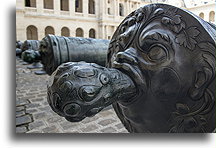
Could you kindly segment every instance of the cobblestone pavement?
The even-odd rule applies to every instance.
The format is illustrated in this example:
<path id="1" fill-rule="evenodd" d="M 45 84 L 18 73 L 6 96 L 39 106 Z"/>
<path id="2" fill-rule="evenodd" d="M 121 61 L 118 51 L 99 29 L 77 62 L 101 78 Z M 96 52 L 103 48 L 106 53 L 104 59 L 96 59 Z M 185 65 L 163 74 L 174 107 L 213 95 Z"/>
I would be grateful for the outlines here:
<path id="1" fill-rule="evenodd" d="M 67 121 L 62 117 L 53 112 L 49 106 L 46 100 L 46 84 L 49 77 L 48 75 L 35 75 L 33 72 L 37 70 L 31 70 L 27 69 L 27 65 L 23 65 L 23 61 L 17 57 L 16 62 L 16 133 L 128 133 L 126 129 L 123 126 L 112 108 L 107 110 L 102 111 L 95 116 L 90 118 L 87 118 L 80 122 L 76 123 L 72 123 Z"/>

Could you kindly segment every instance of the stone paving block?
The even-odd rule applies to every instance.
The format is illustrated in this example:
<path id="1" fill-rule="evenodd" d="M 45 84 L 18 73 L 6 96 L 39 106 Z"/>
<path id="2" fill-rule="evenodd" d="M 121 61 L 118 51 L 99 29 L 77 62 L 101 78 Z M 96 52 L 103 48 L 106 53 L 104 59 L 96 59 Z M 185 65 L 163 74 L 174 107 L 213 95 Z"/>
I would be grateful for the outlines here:
<path id="1" fill-rule="evenodd" d="M 113 133 L 118 131 L 112 127 L 108 127 L 106 128 L 105 128 L 101 130 L 100 131 L 104 133 Z"/>
<path id="2" fill-rule="evenodd" d="M 60 122 L 64 120 L 65 119 L 59 116 L 55 116 L 48 118 L 46 121 L 49 123 L 53 123 Z"/>
<path id="3" fill-rule="evenodd" d="M 23 99 L 29 100 L 35 98 L 35 96 L 31 95 L 33 96 L 27 96 L 21 98 Z"/>
<path id="4" fill-rule="evenodd" d="M 16 127 L 16 133 L 26 133 L 27 132 L 27 128 L 24 126 L 20 127 Z"/>
<path id="5" fill-rule="evenodd" d="M 39 112 L 41 113 L 37 113 L 33 114 L 33 118 L 37 120 L 38 119 L 40 119 L 46 117 L 46 113 L 44 112 Z"/>
<path id="6" fill-rule="evenodd" d="M 45 93 L 41 93 L 40 91 L 40 94 L 37 94 L 37 97 L 42 97 L 47 96 L 47 92 Z"/>
<path id="7" fill-rule="evenodd" d="M 86 118 L 81 122 L 85 124 L 88 123 L 95 121 L 100 118 L 96 115 L 97 116 L 89 117 Z"/>
<path id="8" fill-rule="evenodd" d="M 16 106 L 20 106 L 24 105 L 29 104 L 29 101 L 25 99 L 23 100 L 17 100 L 16 102 Z"/>
<path id="9" fill-rule="evenodd" d="M 54 125 L 47 127 L 41 130 L 45 133 L 54 133 L 58 132 L 58 130 L 56 126 Z"/>
<path id="10" fill-rule="evenodd" d="M 43 102 L 43 105 L 48 105 L 48 102 Z"/>
<path id="11" fill-rule="evenodd" d="M 34 92 L 32 92 L 30 93 L 26 93 L 27 96 L 31 96 L 39 94 L 36 92 L 32 93 Z"/>
<path id="12" fill-rule="evenodd" d="M 43 133 L 43 131 L 41 130 L 33 130 L 26 132 L 27 133 Z"/>
<path id="13" fill-rule="evenodd" d="M 116 120 L 110 119 L 107 119 L 103 120 L 97 123 L 103 126 L 108 126 L 106 125 L 111 124 L 115 122 L 116 122 Z"/>
<path id="14" fill-rule="evenodd" d="M 32 104 L 28 104 L 27 103 L 26 108 L 37 108 L 41 105 L 37 103 L 30 103 Z"/>
<path id="15" fill-rule="evenodd" d="M 51 107 L 49 106 L 45 106 L 37 108 L 42 111 L 51 111 Z"/>
<path id="16" fill-rule="evenodd" d="M 60 125 L 65 131 L 73 128 L 73 129 L 77 129 L 79 127 L 80 123 L 75 123 L 74 121 L 74 123 L 66 121 L 65 121 L 61 123 L 60 124 Z"/>
<path id="17" fill-rule="evenodd" d="M 33 109 L 29 108 L 27 108 L 26 111 L 26 113 L 32 114 L 33 113 L 38 112 L 38 110 L 34 108 Z"/>
<path id="18" fill-rule="evenodd" d="M 16 113 L 16 117 L 22 116 L 25 115 L 25 111 L 17 111 Z"/>
<path id="19" fill-rule="evenodd" d="M 41 102 L 45 99 L 41 98 L 36 98 L 29 100 L 34 103 L 35 102 Z"/>
<path id="20" fill-rule="evenodd" d="M 18 106 L 20 107 L 16 107 L 16 111 L 21 111 L 25 109 L 25 107 L 23 106 Z"/>
<path id="21" fill-rule="evenodd" d="M 114 125 L 119 129 L 125 128 L 124 127 L 124 125 L 122 123 L 118 123 L 120 124 Z"/>
<path id="22" fill-rule="evenodd" d="M 25 96 L 22 94 L 16 95 L 17 98 L 21 98 Z"/>
<path id="23" fill-rule="evenodd" d="M 32 130 L 46 125 L 45 124 L 43 121 L 36 121 L 34 122 L 29 124 L 29 129 Z"/>
<path id="24" fill-rule="evenodd" d="M 24 115 L 26 116 L 17 117 L 16 120 L 16 125 L 18 126 L 19 125 L 26 124 L 32 122 L 32 120 L 30 116 L 28 115 Z"/>
<path id="25" fill-rule="evenodd" d="M 88 127 L 82 128 L 81 127 L 81 131 L 85 133 L 86 132 L 87 133 L 96 129 L 98 129 L 98 128 L 95 124 L 91 124 L 91 125 L 86 126 Z"/>

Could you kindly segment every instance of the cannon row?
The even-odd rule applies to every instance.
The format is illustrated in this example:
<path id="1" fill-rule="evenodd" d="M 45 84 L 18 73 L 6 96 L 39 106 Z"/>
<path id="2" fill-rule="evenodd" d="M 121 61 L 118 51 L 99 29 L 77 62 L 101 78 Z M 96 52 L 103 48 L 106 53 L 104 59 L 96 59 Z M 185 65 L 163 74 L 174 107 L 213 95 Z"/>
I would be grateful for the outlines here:
<path id="1" fill-rule="evenodd" d="M 68 37 L 60 36 L 48 35 L 40 41 L 36 40 L 27 40 L 21 45 L 20 41 L 17 46 L 21 48 L 22 52 L 22 56 L 21 56 L 24 61 L 30 63 L 36 63 L 41 62 L 43 65 L 43 70 L 49 75 L 51 75 L 56 68 L 63 63 L 68 62 L 74 62 L 83 61 L 91 63 L 96 63 L 100 65 L 105 66 L 106 60 L 106 56 L 109 43 L 109 40 L 99 39 L 88 38 L 74 37 Z"/>

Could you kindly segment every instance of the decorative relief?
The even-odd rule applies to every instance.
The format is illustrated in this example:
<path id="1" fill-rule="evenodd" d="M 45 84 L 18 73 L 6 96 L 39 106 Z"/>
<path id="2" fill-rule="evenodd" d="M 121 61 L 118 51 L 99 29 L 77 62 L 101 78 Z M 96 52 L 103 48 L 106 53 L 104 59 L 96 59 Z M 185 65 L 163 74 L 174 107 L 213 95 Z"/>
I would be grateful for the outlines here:
<path id="1" fill-rule="evenodd" d="M 134 82 L 138 89 L 143 87 L 143 96 L 136 96 L 131 100 L 138 100 L 131 104 L 121 107 L 122 103 L 118 102 L 114 104 L 114 108 L 118 116 L 129 131 L 132 132 L 156 131 L 157 126 L 153 129 L 146 129 L 145 122 L 145 111 L 144 100 L 153 99 L 157 99 L 157 98 L 148 97 L 148 94 L 153 92 L 148 92 L 150 86 L 148 81 L 152 78 L 155 78 L 158 76 L 153 72 L 160 71 L 167 66 L 175 71 L 183 87 L 188 87 L 188 91 L 185 91 L 185 98 L 181 99 L 183 92 L 179 92 L 176 98 L 169 97 L 166 92 L 170 92 L 162 89 L 168 87 L 164 85 L 161 86 L 160 95 L 158 99 L 161 98 L 170 106 L 174 105 L 176 107 L 173 111 L 167 128 L 167 132 L 209 132 L 209 128 L 207 128 L 210 124 L 215 128 L 213 124 L 214 119 L 209 119 L 209 114 L 213 114 L 214 110 L 215 100 L 214 87 L 208 88 L 211 83 L 215 81 L 215 45 L 210 36 L 207 36 L 202 33 L 209 29 L 204 24 L 200 25 L 194 16 L 187 12 L 182 14 L 183 10 L 171 6 L 159 4 L 154 4 L 145 6 L 131 13 L 120 25 L 114 34 L 109 47 L 107 58 L 107 66 L 110 67 L 116 68 L 129 75 Z M 177 56 L 180 63 L 184 60 L 188 62 L 191 61 L 193 69 L 185 68 L 182 69 L 192 72 L 190 78 L 182 78 L 181 72 L 172 65 L 168 66 L 170 64 L 170 60 L 165 60 L 168 58 L 176 60 Z M 173 56 L 168 52 L 161 52 L 169 49 L 165 46 L 163 42 L 167 42 L 173 50 Z M 163 32 L 163 28 L 167 28 L 173 32 L 174 38 Z M 181 51 L 192 54 L 182 58 L 176 54 Z M 135 103 L 143 104 L 142 108 L 140 107 L 140 113 L 134 111 L 139 105 Z M 193 84 L 190 86 L 184 86 L 186 84 L 184 79 L 188 79 Z M 157 119 L 153 117 L 147 121 L 149 122 L 152 118 L 152 128 Z M 157 88 L 157 79 L 154 80 L 155 92 Z M 195 21 L 191 26 L 186 20 Z M 177 99 L 177 104 L 175 103 L 172 104 L 172 99 Z M 149 31 L 142 33 L 145 28 L 149 28 Z M 153 26 L 161 21 L 161 26 Z M 151 32 L 150 27 L 158 28 Z M 167 95 L 167 99 L 163 97 L 163 93 Z M 141 34 L 144 38 L 137 39 Z M 145 107 L 152 106 L 156 104 L 149 104 Z M 157 62 L 150 62 L 153 58 Z M 189 101 L 182 102 L 178 100 L 188 100 Z M 193 101 L 194 105 L 187 102 Z M 189 63 L 184 67 L 190 67 Z M 158 79 L 160 80 L 165 79 L 160 77 Z M 156 106 L 160 107 L 158 102 Z M 136 117 L 141 119 L 135 120 Z M 205 42 L 201 40 L 205 38 Z M 168 75 L 166 79 L 170 79 Z M 144 121 L 141 123 L 142 117 Z M 213 28 L 209 30 L 212 32 Z M 139 44 L 136 43 L 140 40 Z M 180 49 L 174 49 L 178 47 Z M 164 110 L 162 112 L 166 114 Z"/>
<path id="2" fill-rule="evenodd" d="M 114 34 L 109 47 L 107 57 L 107 68 L 95 64 L 82 62 L 76 63 L 68 63 L 59 67 L 52 77 L 52 82 L 48 87 L 48 101 L 57 113 L 72 122 L 80 121 L 86 117 L 93 116 L 107 106 L 113 104 L 115 110 L 118 116 L 129 132 L 212 132 L 215 128 L 215 116 L 213 116 L 215 109 L 215 43 L 211 37 L 205 29 L 205 25 L 199 23 L 197 19 L 190 13 L 172 6 L 160 4 L 154 4 L 145 6 L 131 13 L 119 26 Z M 188 20 L 192 21 L 193 23 L 186 22 Z"/>

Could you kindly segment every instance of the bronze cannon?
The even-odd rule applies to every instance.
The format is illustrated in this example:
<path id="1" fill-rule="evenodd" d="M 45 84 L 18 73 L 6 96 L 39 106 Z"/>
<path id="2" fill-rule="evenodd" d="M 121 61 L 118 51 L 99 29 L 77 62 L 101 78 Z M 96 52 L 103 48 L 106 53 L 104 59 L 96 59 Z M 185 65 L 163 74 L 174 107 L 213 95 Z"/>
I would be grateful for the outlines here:
<path id="1" fill-rule="evenodd" d="M 22 53 L 22 49 L 21 49 L 23 42 L 21 41 L 16 41 L 16 56 L 19 56 L 20 57 Z"/>
<path id="2" fill-rule="evenodd" d="M 117 115 L 128 131 L 134 133 L 209 133 L 214 131 L 215 127 L 215 53 L 216 27 L 188 11 L 173 6 L 162 4 L 150 4 L 137 9 L 126 17 L 119 26 L 112 37 L 107 54 L 107 61 L 106 68 L 93 63 L 77 62 L 72 62 L 61 64 L 52 75 L 48 87 L 48 101 L 53 110 L 61 116 L 65 117 L 68 121 L 75 122 L 81 121 L 86 117 L 94 116 L 105 107 L 112 104 Z"/>
<path id="3" fill-rule="evenodd" d="M 24 61 L 30 63 L 32 63 L 36 61 L 40 60 L 40 56 L 39 51 L 40 41 L 38 40 L 26 40 L 26 42 L 25 40 L 21 46 L 22 52 L 21 57 L 23 60 Z"/>
<path id="4" fill-rule="evenodd" d="M 40 41 L 38 40 L 27 40 L 25 41 L 24 41 L 21 47 L 21 48 L 23 51 L 31 49 L 32 50 L 38 50 L 39 49 Z"/>
<path id="5" fill-rule="evenodd" d="M 108 49 L 109 41 L 110 40 L 96 39 L 91 38 L 71 37 L 57 36 L 51 35 L 47 35 L 40 43 L 40 52 L 42 64 L 44 65 L 44 70 L 45 70 L 47 74 L 51 75 L 56 68 L 63 63 L 72 61 L 74 62 L 81 61 L 92 62 L 105 66 L 106 60 L 106 54 Z"/>

